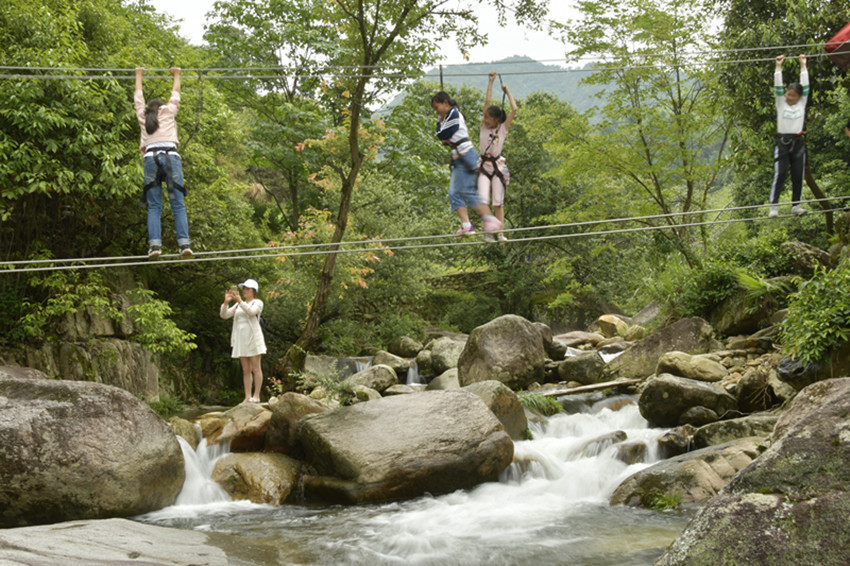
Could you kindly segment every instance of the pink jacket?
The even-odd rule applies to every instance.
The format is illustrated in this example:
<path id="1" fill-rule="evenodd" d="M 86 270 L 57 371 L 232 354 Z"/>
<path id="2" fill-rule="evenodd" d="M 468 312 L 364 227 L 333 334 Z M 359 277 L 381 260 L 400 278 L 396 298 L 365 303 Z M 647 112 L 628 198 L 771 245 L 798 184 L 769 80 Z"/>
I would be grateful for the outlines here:
<path id="1" fill-rule="evenodd" d="M 146 103 L 142 90 L 136 90 L 134 94 L 134 106 L 141 129 L 140 149 L 143 154 L 147 146 L 155 143 L 168 142 L 172 142 L 179 145 L 177 133 L 176 116 L 179 109 L 180 99 L 180 93 L 176 91 L 172 91 L 170 99 L 168 103 L 160 107 L 158 112 L 159 128 L 152 134 L 147 134 L 145 127 L 145 111 Z"/>

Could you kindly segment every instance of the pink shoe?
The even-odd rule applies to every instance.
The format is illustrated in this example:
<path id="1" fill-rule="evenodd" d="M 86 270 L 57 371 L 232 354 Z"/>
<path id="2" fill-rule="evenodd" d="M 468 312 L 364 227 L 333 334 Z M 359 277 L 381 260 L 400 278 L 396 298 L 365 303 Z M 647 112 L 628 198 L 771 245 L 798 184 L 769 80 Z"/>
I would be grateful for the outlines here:
<path id="1" fill-rule="evenodd" d="M 463 226 L 455 232 L 455 236 L 463 236 L 474 235 L 475 231 L 474 226 L 470 225 L 469 228 L 464 228 Z"/>
<path id="2" fill-rule="evenodd" d="M 495 233 L 502 229 L 502 223 L 494 216 L 486 216 L 483 220 L 483 228 L 486 233 L 491 234 Z"/>

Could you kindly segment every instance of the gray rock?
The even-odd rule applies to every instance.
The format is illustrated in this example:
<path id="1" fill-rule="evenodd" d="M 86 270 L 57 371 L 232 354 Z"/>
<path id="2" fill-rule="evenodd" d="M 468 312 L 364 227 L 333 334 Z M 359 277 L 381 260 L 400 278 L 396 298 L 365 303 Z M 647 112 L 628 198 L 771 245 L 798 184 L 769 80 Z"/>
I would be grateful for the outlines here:
<path id="1" fill-rule="evenodd" d="M 730 413 L 737 410 L 737 404 L 735 398 L 718 386 L 711 384 L 667 374 L 663 374 L 647 383 L 639 399 L 639 407 L 641 414 L 652 426 L 665 427 L 670 427 L 685 423 L 680 423 L 680 416 L 693 407 L 704 407 L 713 411 L 722 419 Z"/>
<path id="2" fill-rule="evenodd" d="M 409 385 L 403 384 L 398 384 L 390 387 L 383 392 L 383 396 L 398 395 L 415 393 L 419 391 L 419 390 Z M 421 384 L 419 387 L 422 388 Z"/>
<path id="3" fill-rule="evenodd" d="M 82 519 L 130 516 L 172 505 L 180 491 L 185 476 L 182 450 L 173 432 L 148 406 L 127 391 L 95 383 L 8 377 L 0 379 L 0 481 L 0 528 Z"/>
<path id="4" fill-rule="evenodd" d="M 602 335 L 606 338 L 610 338 L 616 336 L 623 336 L 628 328 L 628 323 L 618 316 L 609 314 L 604 314 L 599 317 L 596 322 Z"/>
<path id="5" fill-rule="evenodd" d="M 446 390 L 459 389 L 461 388 L 458 377 L 458 371 L 456 367 L 451 369 L 447 370 L 440 375 L 429 382 L 425 390 Z"/>
<path id="6" fill-rule="evenodd" d="M 634 343 L 631 347 L 606 365 L 602 375 L 607 380 L 618 377 L 625 378 L 644 378 L 654 373 L 660 357 L 666 352 L 677 351 L 693 354 L 709 352 L 717 346 L 712 327 L 704 320 L 696 317 L 682 320 L 659 330 L 647 337 Z"/>
<path id="7" fill-rule="evenodd" d="M 449 369 L 458 367 L 458 361 L 466 345 L 465 341 L 461 342 L 447 337 L 436 338 L 430 346 L 431 358 L 431 367 L 434 373 L 439 374 Z"/>
<path id="8" fill-rule="evenodd" d="M 528 424 L 524 409 L 515 392 L 500 382 L 492 380 L 476 383 L 466 386 L 462 390 L 471 392 L 479 396 L 499 420 L 505 428 L 512 440 L 518 441 L 527 439 Z"/>
<path id="9" fill-rule="evenodd" d="M 843 565 L 847 563 L 847 549 L 850 545 L 850 531 L 847 527 L 847 518 L 850 514 L 850 468 L 846 465 L 850 456 L 850 445 L 847 441 L 847 416 L 850 412 L 850 377 L 820 381 L 802 390 L 779 419 L 770 438 L 770 446 L 755 460 L 734 477 L 717 497 L 708 502 L 657 562 L 664 565 L 731 564 L 798 564 Z"/>
<path id="10" fill-rule="evenodd" d="M 382 350 L 376 353 L 372 362 L 374 366 L 385 365 L 393 369 L 397 375 L 404 379 L 411 366 L 410 361 L 404 358 Z"/>
<path id="11" fill-rule="evenodd" d="M 40 526 L 0 530 L 0 561 L 5 565 L 52 566 L 60 564 L 64 566 L 110 566 L 136 564 L 140 566 L 185 566 L 189 565 L 224 566 L 232 564 L 226 552 L 212 543 L 211 539 L 222 541 L 228 535 L 217 534 L 212 536 L 198 531 L 163 527 L 145 524 L 135 521 L 118 518 L 105 520 L 83 520 Z"/>
<path id="12" fill-rule="evenodd" d="M 287 392 L 269 402 L 271 413 L 265 437 L 264 448 L 265 452 L 276 452 L 284 454 L 292 454 L 295 447 L 295 434 L 297 423 L 306 415 L 324 412 L 330 409 L 326 404 L 318 400 L 293 392 Z"/>
<path id="13" fill-rule="evenodd" d="M 207 439 L 209 444 L 229 444 L 231 451 L 259 451 L 263 448 L 268 427 L 272 414 L 270 410 L 256 403 L 242 403 L 222 413 L 215 413 L 204 415 L 199 421 L 203 437 Z"/>
<path id="14" fill-rule="evenodd" d="M 398 383 L 398 378 L 396 372 L 390 367 L 386 365 L 374 365 L 347 378 L 346 381 L 352 389 L 359 385 L 369 388 L 381 393 L 389 387 Z"/>
<path id="15" fill-rule="evenodd" d="M 716 382 L 722 380 L 728 373 L 727 369 L 718 362 L 701 355 L 692 355 L 682 352 L 674 351 L 663 354 L 658 361 L 655 373 L 660 374 L 665 373 L 705 382 Z"/>
<path id="16" fill-rule="evenodd" d="M 719 420 L 718 414 L 713 410 L 703 406 L 698 405 L 689 408 L 679 416 L 678 423 L 680 425 L 690 424 L 690 425 L 699 427 Z"/>
<path id="17" fill-rule="evenodd" d="M 605 339 L 603 335 L 594 332 L 576 331 L 572 331 L 567 333 L 556 335 L 552 339 L 567 348 L 572 347 L 577 347 L 583 345 L 588 345 L 594 347 L 601 341 Z"/>
<path id="18" fill-rule="evenodd" d="M 780 250 L 792 257 L 791 266 L 794 274 L 806 278 L 811 277 L 817 267 L 833 268 L 833 263 L 828 252 L 806 243 L 797 241 L 783 242 L 780 246 Z"/>
<path id="19" fill-rule="evenodd" d="M 352 389 L 354 396 L 352 403 L 353 404 L 377 400 L 383 396 L 378 391 L 364 385 L 354 385 Z"/>
<path id="20" fill-rule="evenodd" d="M 491 380 L 500 381 L 514 390 L 525 389 L 533 382 L 542 382 L 544 377 L 544 363 L 545 353 L 542 339 L 539 332 L 532 323 L 521 317 L 514 315 L 503 315 L 473 330 L 458 361 L 458 373 L 460 384 L 464 386 L 477 382 Z"/>
<path id="21" fill-rule="evenodd" d="M 392 396 L 307 417 L 299 423 L 297 435 L 308 461 L 321 476 L 305 476 L 305 493 L 307 497 L 355 503 L 414 497 L 426 492 L 436 494 L 449 492 L 497 479 L 500 472 L 510 464 L 513 456 L 513 444 L 503 426 L 477 395 L 466 391 L 431 391 L 413 395 Z"/>
<path id="22" fill-rule="evenodd" d="M 200 440 L 200 431 L 198 426 L 187 420 L 174 416 L 169 419 L 168 423 L 169 425 L 176 435 L 182 437 L 191 446 L 193 450 L 196 450 Z"/>
<path id="23" fill-rule="evenodd" d="M 730 480 L 733 476 L 752 462 L 758 455 L 758 437 L 733 441 L 720 445 L 693 451 L 659 462 L 632 475 L 617 487 L 610 499 L 611 505 L 652 506 L 652 499 L 659 496 L 678 497 L 682 503 L 703 502 L 716 495 Z"/>
<path id="24" fill-rule="evenodd" d="M 595 351 L 591 351 L 573 356 L 566 357 L 558 366 L 558 375 L 561 380 L 566 381 L 574 381 L 584 385 L 588 385 L 599 383 L 605 363 L 600 354 Z"/>
<path id="25" fill-rule="evenodd" d="M 683 454 L 691 450 L 693 446 L 693 436 L 696 430 L 694 426 L 686 424 L 672 429 L 660 437 L 657 442 L 662 457 L 667 458 Z"/>
<path id="26" fill-rule="evenodd" d="M 408 336 L 401 336 L 391 341 L 388 347 L 389 352 L 397 356 L 404 358 L 415 358 L 423 348 L 423 345 L 419 342 Z"/>
<path id="27" fill-rule="evenodd" d="M 232 500 L 248 500 L 260 504 L 282 505 L 290 498 L 301 476 L 302 463 L 284 454 L 264 453 L 252 453 L 240 454 L 230 453 L 217 460 L 212 473 L 212 479 L 220 485 L 230 496 Z"/>
<path id="28" fill-rule="evenodd" d="M 623 431 L 617 430 L 589 440 L 580 445 L 577 451 L 584 457 L 592 457 L 598 455 L 611 446 L 627 441 L 627 434 Z"/>
<path id="29" fill-rule="evenodd" d="M 416 355 L 416 363 L 421 375 L 425 376 L 434 374 L 432 359 L 432 352 L 428 349 L 423 349 Z"/>
<path id="30" fill-rule="evenodd" d="M 743 376 L 738 380 L 736 392 L 735 392 L 740 410 L 745 413 L 752 413 L 766 410 L 779 403 L 779 399 L 772 387 L 769 378 L 769 372 L 758 368 L 750 368 L 745 371 Z"/>
<path id="31" fill-rule="evenodd" d="M 777 367 L 777 375 L 778 379 L 790 385 L 799 391 L 821 379 L 821 365 L 817 363 L 810 363 L 806 364 L 791 357 L 785 357 L 779 363 Z"/>
<path id="32" fill-rule="evenodd" d="M 616 458 L 626 464 L 631 465 L 645 462 L 648 454 L 648 447 L 644 441 L 628 441 L 617 444 L 617 449 Z"/>
<path id="33" fill-rule="evenodd" d="M 765 438 L 770 436 L 779 417 L 772 414 L 759 414 L 716 422 L 702 426 L 693 434 L 693 446 L 697 449 L 720 444 L 741 438 L 760 437 Z"/>

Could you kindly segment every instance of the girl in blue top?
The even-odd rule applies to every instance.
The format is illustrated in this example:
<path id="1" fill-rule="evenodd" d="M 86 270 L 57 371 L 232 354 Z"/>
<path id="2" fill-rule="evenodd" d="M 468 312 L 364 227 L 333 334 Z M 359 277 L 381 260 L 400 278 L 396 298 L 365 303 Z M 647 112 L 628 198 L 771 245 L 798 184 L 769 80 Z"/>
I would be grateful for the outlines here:
<path id="1" fill-rule="evenodd" d="M 805 112 L 809 91 L 809 78 L 807 68 L 807 59 L 805 55 L 799 56 L 801 70 L 799 83 L 791 83 L 786 90 L 783 83 L 782 68 L 785 56 L 781 55 L 776 58 L 774 78 L 774 91 L 777 114 L 777 131 L 774 155 L 775 174 L 770 196 L 770 204 L 769 217 L 777 217 L 779 213 L 778 208 L 779 197 L 790 165 L 792 186 L 792 214 L 796 216 L 806 214 L 807 210 L 798 203 L 801 199 L 806 157 L 803 140 Z"/>
<path id="2" fill-rule="evenodd" d="M 439 116 L 436 131 L 437 137 L 446 145 L 451 148 L 452 164 L 449 192 L 450 203 L 453 211 L 457 213 L 462 223 L 461 228 L 454 234 L 460 236 L 475 234 L 474 228 L 469 220 L 467 206 L 471 207 L 481 215 L 487 241 L 495 241 L 493 234 L 501 230 L 501 222 L 491 214 L 490 207 L 480 201 L 477 188 L 478 154 L 469 138 L 468 130 L 464 119 L 456 103 L 447 93 L 440 91 L 431 100 L 432 107 Z"/>

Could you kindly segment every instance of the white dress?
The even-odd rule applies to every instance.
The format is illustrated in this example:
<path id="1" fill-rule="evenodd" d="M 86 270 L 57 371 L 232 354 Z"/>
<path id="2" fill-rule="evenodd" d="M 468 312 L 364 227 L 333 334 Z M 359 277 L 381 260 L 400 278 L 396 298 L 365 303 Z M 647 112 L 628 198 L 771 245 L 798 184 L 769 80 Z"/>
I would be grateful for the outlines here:
<path id="1" fill-rule="evenodd" d="M 264 304 L 260 299 L 255 299 L 234 304 L 229 309 L 226 304 L 221 304 L 220 315 L 223 319 L 234 318 L 231 336 L 232 358 L 251 357 L 267 353 L 265 341 L 258 317 L 262 312 Z"/>

